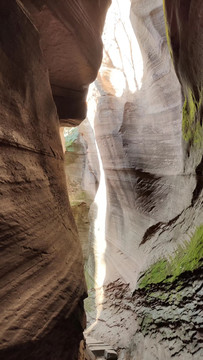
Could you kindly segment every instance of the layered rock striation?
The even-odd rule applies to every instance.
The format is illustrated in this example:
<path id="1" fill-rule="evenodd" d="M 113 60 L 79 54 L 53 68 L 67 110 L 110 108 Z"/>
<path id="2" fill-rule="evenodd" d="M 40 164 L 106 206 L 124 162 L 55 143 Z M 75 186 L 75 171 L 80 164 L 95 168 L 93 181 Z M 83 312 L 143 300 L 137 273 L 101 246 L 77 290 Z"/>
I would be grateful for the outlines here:
<path id="1" fill-rule="evenodd" d="M 38 34 L 30 20 L 14 1 L 2 1 L 1 6 L 1 289 L 0 354 L 3 359 L 36 359 L 77 358 L 78 349 L 77 345 L 82 337 L 84 318 L 82 301 L 86 292 L 83 274 L 82 257 L 76 228 L 70 208 L 67 195 L 63 164 L 63 156 L 59 133 L 59 123 L 49 84 L 48 73 L 42 59 Z M 74 332 L 75 340 L 71 337 Z"/>
<path id="2" fill-rule="evenodd" d="M 177 240 L 181 234 L 181 230 L 172 236 L 175 241 L 159 240 L 152 240 L 152 235 L 160 232 L 178 218 L 180 214 L 190 206 L 196 182 L 196 175 L 194 170 L 190 177 L 185 172 L 185 149 L 182 145 L 182 134 L 181 113 L 183 104 L 180 84 L 177 79 L 169 54 L 166 37 L 162 1 L 157 2 L 144 2 L 140 7 L 137 2 L 132 2 L 131 9 L 131 22 L 129 18 L 130 2 L 124 7 L 121 2 L 114 2 L 108 14 L 107 23 L 104 34 L 104 59 L 92 95 L 95 108 L 93 114 L 89 111 L 89 121 L 93 123 L 97 143 L 101 158 L 101 163 L 104 173 L 104 184 L 105 188 L 101 189 L 108 199 L 106 211 L 104 215 L 106 248 L 105 255 L 109 268 L 109 279 L 116 278 L 121 275 L 134 286 L 137 281 L 137 274 L 146 267 L 164 252 L 172 252 L 177 246 Z M 125 264 L 126 275 L 119 268 L 118 263 Z M 107 272 L 105 279 L 109 280 Z M 152 247 L 157 250 L 152 252 Z"/>
<path id="3" fill-rule="evenodd" d="M 77 230 L 68 199 L 62 147 L 59 133 L 60 119 L 75 118 L 78 123 L 85 115 L 85 93 L 90 82 L 94 79 L 101 60 L 102 48 L 100 37 L 106 5 L 100 8 L 100 2 L 52 2 L 3 0 L 0 4 L 0 94 L 1 99 L 0 120 L 0 168 L 0 248 L 0 359 L 30 359 L 35 360 L 78 359 L 79 345 L 83 337 L 83 330 L 85 326 L 85 316 L 83 306 L 83 300 L 86 295 L 82 253 Z M 90 24 L 95 8 L 98 22 Z M 83 19 L 78 28 L 78 20 Z M 62 100 L 58 102 L 58 97 L 62 96 Z"/>
<path id="4" fill-rule="evenodd" d="M 202 202 L 202 109 L 201 101 L 202 87 L 201 39 L 202 5 L 194 2 L 166 1 L 164 7 L 167 25 L 165 30 L 163 4 L 161 0 L 156 1 L 133 1 L 129 2 L 113 1 L 109 11 L 103 37 L 104 45 L 104 59 L 94 88 L 91 93 L 91 109 L 88 113 L 88 119 L 94 130 L 100 158 L 100 181 L 94 205 L 91 210 L 93 221 L 90 230 L 90 241 L 91 249 L 87 267 L 91 278 L 95 283 L 89 282 L 89 286 L 96 289 L 96 295 L 93 290 L 87 304 L 91 326 L 88 333 L 105 341 L 109 340 L 120 349 L 120 359 L 170 359 L 175 356 L 181 359 L 201 359 L 202 315 L 200 308 L 202 281 L 199 276 L 202 264 L 202 225 L 203 221 Z M 117 288 L 118 281 L 122 288 L 121 294 L 111 289 Z M 153 293 L 157 294 L 158 300 L 153 298 Z M 191 25 L 195 20 L 195 27 Z M 96 311 L 93 306 L 98 305 Z M 168 299 L 165 304 L 163 299 Z"/>
<path id="5" fill-rule="evenodd" d="M 31 14 L 32 18 L 40 33 L 40 43 L 47 66 L 49 70 L 50 81 L 54 98 L 59 116 L 61 125 L 67 126 L 71 126 L 79 125 L 86 115 L 86 97 L 88 89 L 88 85 L 95 79 L 102 59 L 102 48 L 101 35 L 107 9 L 111 0 L 105 0 L 101 2 L 98 0 L 94 1 L 88 0 L 82 1 L 75 0 L 71 1 L 61 0 L 57 2 L 53 0 L 21 0 Z"/>
<path id="6" fill-rule="evenodd" d="M 113 0 L 103 36 L 104 58 L 97 80 L 90 90 L 87 121 L 79 128 L 79 137 L 66 159 L 67 181 L 65 176 L 62 147 L 59 134 L 59 125 L 78 125 L 86 115 L 86 97 L 88 85 L 96 76 L 102 55 L 101 33 L 109 1 L 3 0 L 0 5 L 1 74 L 0 79 L 1 113 L 0 152 L 0 207 L 1 251 L 0 274 L 0 357 L 7 359 L 73 359 L 84 358 L 85 344 L 82 337 L 85 324 L 83 300 L 86 295 L 83 266 L 85 260 L 88 286 L 93 290 L 86 306 L 91 326 L 87 332 L 117 348 L 120 359 L 201 359 L 202 323 L 201 303 L 202 287 L 201 271 L 202 265 L 203 214 L 202 209 L 202 80 L 202 6 L 200 0 L 165 0 L 163 12 L 162 0 L 129 1 Z M 69 187 L 71 201 L 83 240 L 83 256 L 67 193 L 66 181 Z M 95 194 L 88 218 L 86 213 Z"/>

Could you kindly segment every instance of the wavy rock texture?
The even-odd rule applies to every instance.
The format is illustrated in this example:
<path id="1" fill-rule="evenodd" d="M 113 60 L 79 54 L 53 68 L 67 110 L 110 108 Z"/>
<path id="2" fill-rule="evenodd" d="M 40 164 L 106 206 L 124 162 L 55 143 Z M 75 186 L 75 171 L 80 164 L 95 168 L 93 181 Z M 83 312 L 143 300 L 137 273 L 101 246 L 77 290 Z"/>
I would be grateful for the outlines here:
<path id="1" fill-rule="evenodd" d="M 191 204 L 192 192 L 194 190 L 196 177 L 183 175 L 185 154 L 182 147 L 181 120 L 182 99 L 180 86 L 176 77 L 170 58 L 166 41 L 163 11 L 161 1 L 151 2 L 143 2 L 141 7 L 138 2 L 132 3 L 131 18 L 134 31 L 131 26 L 129 17 L 121 2 L 115 1 L 108 14 L 104 37 L 104 60 L 93 93 L 96 111 L 94 121 L 95 136 L 101 156 L 105 179 L 106 193 L 108 200 L 105 216 L 105 237 L 106 245 L 105 260 L 108 264 L 107 269 L 106 280 L 121 276 L 133 286 L 137 283 L 137 273 L 164 252 L 171 252 L 176 245 L 176 241 L 181 233 L 177 233 L 174 244 L 165 241 L 163 251 L 161 239 L 156 245 L 153 241 L 147 241 L 150 236 L 178 216 Z M 124 264 L 125 271 L 121 271 L 120 263 Z M 151 252 L 152 245 L 156 247 L 156 251 Z"/>
<path id="2" fill-rule="evenodd" d="M 99 22 L 97 32 L 93 33 L 94 40 L 88 48 L 87 38 L 76 69 L 71 69 L 71 63 L 74 56 L 68 48 L 71 42 L 78 50 L 83 39 L 80 35 L 86 36 L 83 22 L 77 36 L 81 39 L 72 38 L 71 34 L 76 31 L 72 28 L 77 16 L 83 17 L 85 12 L 75 13 L 75 18 L 71 15 L 80 4 L 76 1 L 72 1 L 72 13 L 67 12 L 64 1 L 57 2 L 49 2 L 50 11 L 44 2 L 36 1 L 35 5 L 39 12 L 39 18 L 34 11 L 32 21 L 21 1 L 3 0 L 0 4 L 0 95 L 1 99 L 0 120 L 1 125 L 0 134 L 0 197 L 0 245 L 1 249 L 0 278 L 0 359 L 30 359 L 35 360 L 78 359 L 79 345 L 83 337 L 83 330 L 85 326 L 85 317 L 83 307 L 83 300 L 86 295 L 86 287 L 84 279 L 82 254 L 77 231 L 69 203 L 64 168 L 63 153 L 59 133 L 59 121 L 52 95 L 47 68 L 44 62 L 48 63 L 51 79 L 58 84 L 61 66 L 65 63 L 67 67 L 61 77 L 65 79 L 64 87 L 71 88 L 68 84 L 71 80 L 67 73 L 78 79 L 77 87 L 86 88 L 96 75 L 101 57 L 101 44 L 98 35 L 101 31 L 104 13 L 98 11 Z M 88 70 L 82 66 L 87 61 L 86 57 L 93 53 L 95 46 L 95 64 L 88 64 Z M 87 1 L 84 5 L 90 17 L 94 9 L 93 3 Z M 67 13 L 66 25 L 62 26 L 64 18 L 60 22 L 57 17 L 61 13 L 65 17 Z M 67 104 L 77 102 L 75 96 L 70 99 L 68 92 Z M 67 41 L 63 54 L 64 58 L 59 58 L 63 45 L 63 41 Z M 68 32 L 69 38 L 64 30 L 68 23 L 72 30 Z M 44 51 L 45 62 L 39 45 L 40 38 Z M 69 111 L 77 118 L 75 109 Z M 39 32 L 33 24 L 34 17 L 35 25 L 39 26 Z M 56 43 L 62 34 L 61 43 Z M 88 54 L 82 55 L 84 48 Z M 81 74 L 77 75 L 81 64 Z M 41 24 L 42 16 L 46 15 Z M 69 57 L 65 58 L 69 50 Z M 90 30 L 87 25 L 86 32 Z M 28 5 L 28 1 L 22 2 Z M 82 106 L 80 100 L 78 106 Z M 83 113 L 85 109 L 79 109 Z"/>
<path id="3" fill-rule="evenodd" d="M 89 177 L 92 182 L 91 194 L 98 188 L 90 213 L 90 247 L 87 252 L 88 286 L 96 288 L 88 302 L 91 325 L 89 332 L 118 348 L 120 359 L 191 359 L 200 360 L 201 354 L 202 320 L 201 308 L 202 282 L 200 277 L 202 233 L 202 87 L 202 6 L 200 1 L 165 0 L 165 10 L 169 50 L 166 41 L 162 4 L 161 0 L 129 1 L 114 0 L 108 18 L 104 36 L 104 61 L 95 86 L 91 88 L 88 115 L 84 137 L 92 139 L 83 146 L 83 153 L 88 152 Z M 0 357 L 4 359 L 71 359 L 84 358 L 83 328 L 85 324 L 83 302 L 86 292 L 84 281 L 82 255 L 79 244 L 78 235 L 67 196 L 58 118 L 52 96 L 53 94 L 61 124 L 77 125 L 84 117 L 86 109 L 85 100 L 88 85 L 96 75 L 102 57 L 100 37 L 105 14 L 109 1 L 94 1 L 3 0 L 0 5 L 1 29 L 1 70 L 0 85 L 1 107 L 0 204 L 1 252 L 0 275 L 1 288 L 0 317 Z M 86 161 L 77 163 L 82 168 L 75 175 L 79 184 Z M 173 58 L 180 85 L 175 74 L 168 51 Z M 49 70 L 51 88 L 49 84 L 47 66 Z M 40 37 L 44 60 L 39 45 Z M 92 130 L 96 139 L 89 135 Z M 131 23 L 129 18 L 131 5 Z"/>
<path id="4" fill-rule="evenodd" d="M 86 98 L 88 86 L 96 77 L 102 58 L 102 48 L 101 35 L 106 13 L 110 0 L 96 1 L 88 0 L 70 0 L 72 1 L 62 0 L 58 1 L 52 0 L 22 0 L 22 2 L 30 12 L 33 20 L 40 33 L 40 42 L 44 57 L 49 70 L 50 80 L 53 94 L 60 120 L 61 125 L 68 126 L 72 126 L 79 125 L 86 115 Z"/>
<path id="5" fill-rule="evenodd" d="M 193 273 L 194 267 L 179 269 L 172 281 L 171 289 L 162 287 L 155 290 L 164 295 L 179 284 L 186 283 L 180 298 L 185 297 L 184 291 L 192 294 L 185 303 L 180 301 L 173 306 L 170 302 L 164 306 L 157 303 L 146 304 L 145 298 L 153 292 L 153 277 L 149 279 L 139 303 L 132 296 L 132 290 L 137 289 L 143 280 L 147 268 L 151 277 L 156 270 L 161 273 L 159 261 L 167 259 L 179 262 L 176 257 L 187 248 L 186 244 L 196 237 L 195 232 L 203 222 L 202 199 L 202 163 L 201 126 L 201 85 L 202 81 L 201 44 L 202 5 L 191 1 L 184 5 L 182 1 L 165 2 L 170 26 L 166 38 L 162 0 L 155 1 L 135 1 L 129 2 L 113 1 L 107 17 L 107 21 L 103 37 L 104 43 L 104 59 L 95 86 L 92 90 L 88 114 L 88 119 L 94 128 L 100 163 L 100 181 L 97 194 L 90 213 L 93 220 L 90 230 L 90 241 L 91 249 L 88 261 L 88 270 L 90 275 L 89 288 L 96 287 L 96 296 L 93 290 L 87 304 L 91 326 L 88 331 L 93 336 L 109 341 L 120 349 L 120 359 L 170 359 L 176 356 L 181 359 L 200 359 L 201 355 L 200 343 L 202 323 L 202 315 L 199 311 L 200 294 L 194 301 L 195 294 L 188 279 Z M 150 306 L 154 309 L 159 305 L 159 317 L 152 332 L 153 323 L 146 333 L 138 318 L 149 318 L 153 316 Z M 171 33 L 171 42 L 177 51 L 178 61 L 174 56 L 175 66 L 181 85 L 176 76 L 167 44 Z M 129 286 L 128 290 L 115 293 L 108 288 L 109 284 L 116 289 L 118 278 L 122 287 Z M 202 282 L 197 271 L 192 279 L 200 290 Z M 186 19 L 195 22 L 194 31 L 184 30 L 187 26 Z M 193 132 L 188 140 L 184 133 L 184 126 Z M 193 331 L 190 340 L 183 335 L 189 331 Z M 188 275 L 181 281 L 181 274 L 188 271 Z M 186 320 L 187 306 L 192 309 Z M 163 315 L 168 311 L 171 323 Z M 168 327 L 168 336 L 164 335 L 164 326 Z M 190 102 L 189 106 L 184 98 L 182 90 Z M 180 38 L 180 49 L 177 45 L 176 36 Z M 189 78 L 192 91 L 187 90 Z M 154 281 L 161 284 L 165 277 Z M 189 323 L 197 324 L 192 328 L 188 328 Z M 184 114 L 188 115 L 185 126 L 184 122 Z M 197 241 L 202 242 L 202 232 Z M 195 16 L 197 9 L 199 4 L 199 15 Z M 195 259 L 187 259 L 188 265 Z M 197 261 L 195 265 L 197 269 L 201 264 Z M 191 58 L 188 50 L 193 50 Z M 179 322 L 174 321 L 179 315 Z M 95 313 L 95 302 L 98 308 Z M 200 135 L 196 134 L 197 127 Z M 150 267 L 154 262 L 155 268 Z"/>

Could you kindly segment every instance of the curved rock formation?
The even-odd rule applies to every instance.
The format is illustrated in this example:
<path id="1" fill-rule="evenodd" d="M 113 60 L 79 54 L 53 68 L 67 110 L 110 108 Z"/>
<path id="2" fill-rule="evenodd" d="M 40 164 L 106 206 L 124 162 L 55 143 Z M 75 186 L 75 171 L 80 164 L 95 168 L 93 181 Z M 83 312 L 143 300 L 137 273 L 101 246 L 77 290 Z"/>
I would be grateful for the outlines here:
<path id="1" fill-rule="evenodd" d="M 44 57 L 49 70 L 50 80 L 53 94 L 60 120 L 61 125 L 77 125 L 86 117 L 86 98 L 88 86 L 96 77 L 102 58 L 102 46 L 101 37 L 105 16 L 110 0 L 96 1 L 87 0 L 83 1 L 74 0 L 70 1 L 62 0 L 58 2 L 54 0 L 22 0 L 22 2 L 28 9 L 32 16 L 32 18 L 40 33 L 40 42 Z"/>
<path id="2" fill-rule="evenodd" d="M 67 192 L 64 168 L 63 153 L 59 133 L 59 121 L 49 82 L 49 73 L 59 115 L 63 118 L 73 117 L 81 121 L 85 113 L 85 94 L 88 84 L 94 79 L 101 60 L 102 47 L 100 37 L 106 6 L 99 8 L 100 2 L 85 1 L 83 5 L 76 1 L 64 2 L 28 1 L 3 0 L 0 4 L 0 95 L 1 99 L 0 120 L 0 143 L 1 147 L 0 158 L 1 169 L 0 176 L 0 230 L 1 246 L 0 275 L 0 359 L 30 359 L 35 360 L 78 359 L 79 344 L 83 336 L 83 330 L 85 326 L 85 317 L 83 307 L 83 300 L 86 295 L 86 287 L 84 279 L 82 254 L 77 231 L 70 207 Z M 99 21 L 93 25 L 90 20 L 92 16 L 96 8 Z M 58 101 L 58 89 L 63 87 L 62 104 Z M 40 39 L 43 50 L 44 59 L 39 44 Z M 78 28 L 77 21 L 84 19 Z M 28 11 L 32 11 L 32 21 Z M 63 108 L 64 98 L 67 108 Z"/>
<path id="3" fill-rule="evenodd" d="M 169 26 L 166 38 L 162 1 L 135 1 L 130 2 L 114 1 L 107 17 L 107 22 L 104 33 L 104 59 L 93 92 L 95 112 L 88 112 L 89 119 L 94 125 L 96 140 L 101 155 L 100 169 L 101 173 L 99 186 L 95 204 L 92 210 L 94 221 L 92 225 L 90 242 L 92 249 L 88 265 L 90 275 L 95 281 L 96 297 L 88 300 L 88 310 L 92 316 L 89 332 L 95 337 L 101 338 L 124 350 L 120 350 L 120 359 L 170 359 L 175 356 L 181 359 L 201 359 L 201 339 L 202 315 L 200 309 L 200 304 L 202 281 L 200 277 L 202 250 L 202 226 L 203 222 L 202 195 L 202 124 L 201 85 L 203 80 L 201 51 L 202 37 L 201 27 L 202 21 L 202 5 L 194 2 L 166 1 L 166 10 Z M 178 78 L 175 73 L 167 43 L 171 35 L 171 49 L 175 48 L 174 60 Z M 197 19 L 193 32 L 191 26 L 185 31 L 187 21 L 191 24 Z M 95 316 L 94 301 L 99 305 Z M 131 4 L 130 25 L 129 14 Z M 196 12 L 199 5 L 198 17 Z"/>
<path id="4" fill-rule="evenodd" d="M 89 287 L 94 287 L 87 305 L 91 326 L 89 332 L 117 348 L 120 360 L 131 359 L 169 360 L 175 357 L 181 360 L 201 360 L 202 319 L 201 305 L 202 285 L 202 263 L 203 213 L 202 208 L 203 176 L 202 115 L 202 5 L 200 0 L 164 0 L 166 36 L 162 0 L 113 0 L 103 37 L 104 45 L 104 59 L 98 78 L 89 95 L 88 119 L 80 132 L 87 142 L 69 158 L 78 188 L 88 165 L 88 177 L 93 185 L 83 188 L 93 194 L 98 186 L 94 202 L 90 210 L 90 231 L 89 248 L 86 253 Z M 68 0 L 2 0 L 0 4 L 0 62 L 1 66 L 0 87 L 1 104 L 0 157 L 1 170 L 0 177 L 1 210 L 0 215 L 1 242 L 0 283 L 0 357 L 4 359 L 58 360 L 85 358 L 85 345 L 83 331 L 85 324 L 83 300 L 86 295 L 81 249 L 67 194 L 62 148 L 59 135 L 59 125 L 78 125 L 85 116 L 86 108 L 85 99 L 88 85 L 95 77 L 102 58 L 101 33 L 109 1 Z M 83 155 L 83 161 L 72 163 L 79 155 Z M 173 57 L 175 72 L 169 56 Z"/>
<path id="5" fill-rule="evenodd" d="M 195 178 L 182 177 L 184 162 L 184 154 L 181 141 L 181 125 L 180 116 L 182 105 L 181 89 L 174 72 L 173 66 L 170 60 L 165 34 L 165 27 L 161 1 L 157 2 L 144 2 L 140 8 L 138 2 L 132 3 L 131 17 L 134 28 L 134 33 L 130 23 L 129 14 L 125 14 L 122 4 L 115 1 L 107 17 L 107 23 L 104 34 L 104 58 L 96 84 L 96 112 L 94 122 L 95 134 L 103 165 L 108 203 L 105 216 L 106 231 L 105 235 L 107 272 L 109 264 L 109 279 L 107 273 L 106 280 L 122 276 L 135 287 L 138 272 L 143 268 L 147 259 L 146 252 L 150 258 L 159 255 L 150 251 L 151 245 L 144 246 L 149 235 L 180 214 L 182 210 L 190 204 L 191 196 L 182 196 L 186 193 L 190 193 L 189 189 L 194 188 Z M 121 263 L 125 263 L 126 275 L 123 270 L 119 271 Z M 116 77 L 124 80 L 116 83 Z M 127 7 L 130 11 L 130 1 Z"/>

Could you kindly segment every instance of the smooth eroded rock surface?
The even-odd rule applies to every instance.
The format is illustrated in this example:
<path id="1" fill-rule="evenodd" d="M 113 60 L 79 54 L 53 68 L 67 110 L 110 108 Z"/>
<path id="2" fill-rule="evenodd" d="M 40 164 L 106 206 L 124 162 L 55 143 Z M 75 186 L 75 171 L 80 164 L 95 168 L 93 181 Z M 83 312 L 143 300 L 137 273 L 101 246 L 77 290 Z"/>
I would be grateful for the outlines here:
<path id="1" fill-rule="evenodd" d="M 39 45 L 39 35 L 26 13 L 15 1 L 5 0 L 0 3 L 0 95 L 1 99 L 0 120 L 1 125 L 0 134 L 0 230 L 1 246 L 0 280 L 0 359 L 31 359 L 36 360 L 77 359 L 79 346 L 85 324 L 83 305 L 83 299 L 86 295 L 86 287 L 84 281 L 82 255 L 77 232 L 68 200 L 63 161 L 63 155 L 59 132 L 59 123 L 49 84 L 48 72 L 44 63 Z"/>
<path id="2" fill-rule="evenodd" d="M 86 304 L 90 326 L 87 333 L 98 339 L 108 341 L 119 350 L 119 359 L 162 360 L 175 358 L 182 359 L 201 359 L 202 323 L 203 316 L 200 310 L 202 281 L 200 277 L 202 262 L 203 219 L 202 196 L 203 183 L 202 160 L 203 151 L 202 142 L 202 17 L 202 4 L 198 1 L 165 1 L 164 10 L 162 0 L 146 1 L 134 1 L 129 2 L 113 1 L 108 14 L 103 37 L 104 43 L 104 59 L 95 86 L 91 91 L 90 108 L 88 115 L 89 122 L 94 129 L 100 164 L 100 181 L 94 203 L 91 208 L 90 244 L 91 248 L 87 267 L 90 277 L 88 284 L 90 296 Z M 163 9 L 167 20 L 166 33 Z"/>
<path id="3" fill-rule="evenodd" d="M 53 0 L 22 0 L 22 2 L 30 12 L 33 20 L 40 34 L 40 42 L 45 60 L 49 71 L 51 86 L 60 120 L 61 125 L 67 126 L 72 126 L 79 125 L 81 121 L 85 118 L 87 109 L 86 102 L 86 98 L 88 86 L 96 77 L 102 58 L 102 48 L 101 35 L 106 12 L 111 0 L 96 1 L 88 0 L 83 1 L 73 0 L 70 1 L 64 0 L 57 1 Z"/>

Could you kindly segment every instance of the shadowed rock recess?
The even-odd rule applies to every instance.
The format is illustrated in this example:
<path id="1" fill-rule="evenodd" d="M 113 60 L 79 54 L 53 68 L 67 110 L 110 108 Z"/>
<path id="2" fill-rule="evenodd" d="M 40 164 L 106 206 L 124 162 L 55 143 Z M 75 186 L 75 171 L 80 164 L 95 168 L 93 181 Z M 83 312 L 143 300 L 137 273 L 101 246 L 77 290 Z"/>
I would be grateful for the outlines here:
<path id="1" fill-rule="evenodd" d="M 87 323 L 82 301 L 89 295 L 85 305 L 88 319 L 87 340 L 92 339 L 92 348 L 102 348 L 101 356 L 123 360 L 202 360 L 203 319 L 202 305 L 203 205 L 203 0 L 0 0 L 0 292 L 0 360 L 89 360 L 95 357 L 86 347 L 83 332 Z M 79 126 L 68 133 L 71 140 L 66 147 L 65 162 L 59 132 L 60 126 Z M 85 282 L 84 263 L 87 286 Z"/>

